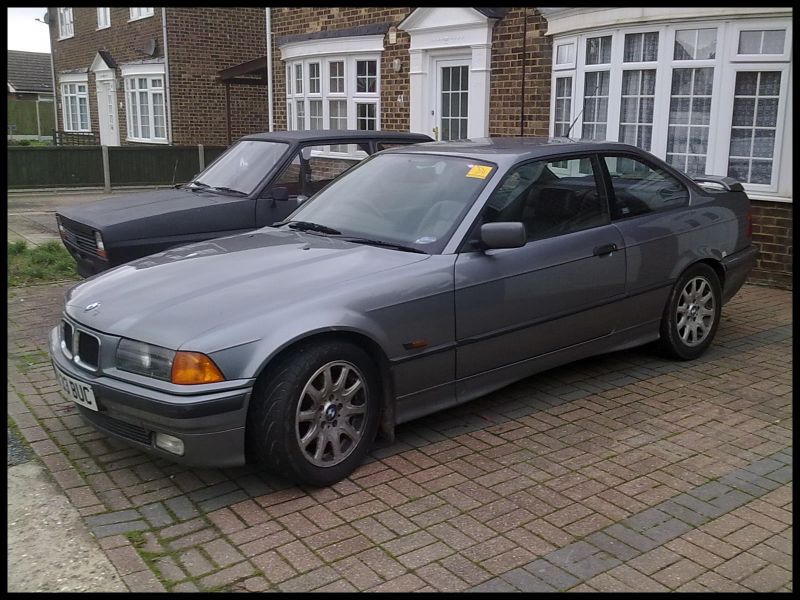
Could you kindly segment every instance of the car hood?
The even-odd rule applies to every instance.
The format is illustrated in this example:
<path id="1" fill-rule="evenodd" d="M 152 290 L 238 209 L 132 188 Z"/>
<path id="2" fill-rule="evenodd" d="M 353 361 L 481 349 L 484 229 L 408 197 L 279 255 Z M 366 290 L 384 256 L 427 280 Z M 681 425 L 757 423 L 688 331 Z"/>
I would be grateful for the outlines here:
<path id="1" fill-rule="evenodd" d="M 354 280 L 426 259 L 426 255 L 346 242 L 335 238 L 291 231 L 263 229 L 252 232 L 201 242 L 173 249 L 137 260 L 92 277 L 72 288 L 67 295 L 66 313 L 80 323 L 102 332 L 131 338 L 174 349 L 203 332 L 237 322 L 255 314 L 262 314 L 323 295 Z M 260 333 L 254 332 L 253 339 L 257 339 Z"/>
<path id="2" fill-rule="evenodd" d="M 118 197 L 111 197 L 84 204 L 58 209 L 57 213 L 66 218 L 102 231 L 105 241 L 113 241 L 121 235 L 126 239 L 136 239 L 137 233 L 142 237 L 152 237 L 164 233 L 178 235 L 185 232 L 175 230 L 182 227 L 181 219 L 162 220 L 163 215 L 194 211 L 200 208 L 220 206 L 224 211 L 224 206 L 243 198 L 200 191 L 193 191 L 186 189 L 167 189 L 147 192 L 126 194 Z M 183 223 L 189 232 L 195 229 L 192 219 L 186 219 Z M 168 231 L 157 231 L 153 228 L 167 227 Z"/>

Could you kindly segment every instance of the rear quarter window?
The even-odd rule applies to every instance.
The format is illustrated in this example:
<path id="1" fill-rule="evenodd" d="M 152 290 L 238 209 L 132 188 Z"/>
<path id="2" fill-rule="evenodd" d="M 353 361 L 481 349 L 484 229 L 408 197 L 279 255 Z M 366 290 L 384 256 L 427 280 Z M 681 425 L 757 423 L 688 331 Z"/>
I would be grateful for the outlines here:
<path id="1" fill-rule="evenodd" d="M 608 172 L 612 189 L 611 208 L 612 219 L 620 219 L 687 206 L 689 202 L 689 194 L 687 188 L 672 175 L 661 169 L 632 156 L 606 155 L 603 159 Z"/>

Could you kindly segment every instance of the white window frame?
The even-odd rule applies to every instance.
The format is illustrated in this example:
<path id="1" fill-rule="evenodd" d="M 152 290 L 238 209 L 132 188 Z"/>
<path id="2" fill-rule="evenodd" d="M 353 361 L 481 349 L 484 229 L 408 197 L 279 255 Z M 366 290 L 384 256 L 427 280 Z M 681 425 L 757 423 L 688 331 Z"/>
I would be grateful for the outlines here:
<path id="1" fill-rule="evenodd" d="M 574 70 L 576 66 L 578 47 L 578 38 L 574 36 L 568 36 L 570 37 L 559 38 L 558 42 L 554 42 L 553 59 L 553 70 L 557 71 L 573 69 Z M 572 61 L 565 63 L 557 64 L 558 51 L 559 47 L 565 46 L 572 45 Z"/>
<path id="2" fill-rule="evenodd" d="M 145 8 L 138 7 L 134 8 L 129 8 L 129 13 L 130 15 L 129 22 L 151 17 L 154 16 L 154 7 L 147 7 Z"/>
<path id="3" fill-rule="evenodd" d="M 79 132 L 84 133 L 92 131 L 91 113 L 90 109 L 88 83 L 88 73 L 81 73 L 79 74 L 67 74 L 59 77 L 59 86 L 61 95 L 62 123 L 64 132 Z M 78 124 L 72 123 L 71 112 L 69 109 L 70 100 L 67 98 L 75 98 L 76 105 L 80 106 L 78 98 L 85 97 L 86 105 L 86 121 L 87 125 L 84 129 L 80 124 L 80 112 L 78 109 Z M 75 93 L 71 93 L 68 88 L 73 85 L 75 86 Z M 78 91 L 78 86 L 84 86 L 84 92 Z"/>
<path id="4" fill-rule="evenodd" d="M 380 95 L 381 91 L 381 52 L 373 50 L 375 43 L 369 44 L 369 50 L 362 51 L 345 41 L 340 47 L 352 51 L 348 53 L 338 53 L 334 50 L 337 46 L 330 46 L 325 42 L 337 42 L 333 39 L 312 43 L 310 49 L 318 51 L 313 54 L 301 53 L 294 58 L 290 49 L 285 59 L 285 72 L 290 79 L 286 87 L 287 117 L 287 130 L 309 129 L 311 125 L 310 100 L 322 100 L 322 120 L 324 129 L 330 129 L 330 100 L 345 100 L 347 109 L 346 129 L 356 130 L 357 126 L 357 104 L 373 104 L 375 112 L 375 131 L 379 131 L 381 127 Z M 356 83 L 357 73 L 357 61 L 375 61 L 375 92 L 358 92 Z M 330 65 L 337 62 L 343 63 L 344 71 L 344 91 L 332 93 L 330 83 Z M 362 158 L 366 155 L 360 150 L 352 152 L 338 150 L 349 146 L 340 146 L 326 152 L 314 151 L 313 155 L 321 155 L 356 157 Z M 319 64 L 319 92 L 310 93 L 310 64 Z M 302 67 L 302 90 L 298 92 L 295 80 L 298 66 Z M 303 103 L 304 107 L 302 124 L 298 121 L 297 108 L 299 103 Z"/>
<path id="5" fill-rule="evenodd" d="M 59 35 L 58 40 L 59 41 L 74 37 L 74 28 L 73 9 L 70 7 L 64 7 L 60 8 L 57 8 L 57 15 Z"/>
<path id="6" fill-rule="evenodd" d="M 787 177 L 786 170 L 791 168 L 790 160 L 784 158 L 784 147 L 792 134 L 786 130 L 791 127 L 791 77 L 792 24 L 790 18 L 747 18 L 734 20 L 691 20 L 597 29 L 576 35 L 572 33 L 554 38 L 553 43 L 549 132 L 554 135 L 556 79 L 567 76 L 573 77 L 572 113 L 571 119 L 575 121 L 570 136 L 580 138 L 583 128 L 583 101 L 586 71 L 610 70 L 610 84 L 606 139 L 616 142 L 619 138 L 620 109 L 623 71 L 656 69 L 656 87 L 650 152 L 666 161 L 667 139 L 673 68 L 714 67 L 709 134 L 705 172 L 727 176 L 731 131 L 731 124 L 736 73 L 740 71 L 778 71 L 782 73 L 778 112 L 778 122 L 773 159 L 771 184 L 742 184 L 752 197 L 788 201 L 775 196 L 782 187 L 780 182 Z M 714 59 L 688 60 L 673 60 L 675 33 L 679 30 L 717 28 L 717 45 Z M 786 29 L 783 54 L 738 55 L 739 33 L 743 30 L 765 30 Z M 623 62 L 625 33 L 659 32 L 658 61 Z M 585 65 L 586 38 L 612 35 L 611 64 Z M 574 67 L 555 65 L 558 44 L 574 42 L 576 46 L 576 63 Z"/>
<path id="7" fill-rule="evenodd" d="M 110 7 L 99 7 L 96 9 L 97 13 L 97 30 L 105 29 L 109 28 L 111 24 L 110 13 Z"/>
<path id="8" fill-rule="evenodd" d="M 169 126 L 167 113 L 166 86 L 165 68 L 163 63 L 145 64 L 136 65 L 122 65 L 122 72 L 126 118 L 126 141 L 153 144 L 168 144 L 168 134 Z M 139 135 L 133 136 L 132 108 L 130 94 L 134 91 L 130 86 L 132 79 L 136 84 L 137 118 L 141 127 L 140 102 L 138 94 L 142 91 L 146 91 L 148 98 L 148 122 L 149 138 L 142 137 L 139 130 Z M 155 137 L 155 115 L 153 97 L 154 93 L 162 95 L 164 122 L 164 137 Z M 141 77 L 147 79 L 147 90 L 138 89 L 138 81 Z M 161 87 L 154 89 L 151 82 L 155 79 L 161 79 Z"/>

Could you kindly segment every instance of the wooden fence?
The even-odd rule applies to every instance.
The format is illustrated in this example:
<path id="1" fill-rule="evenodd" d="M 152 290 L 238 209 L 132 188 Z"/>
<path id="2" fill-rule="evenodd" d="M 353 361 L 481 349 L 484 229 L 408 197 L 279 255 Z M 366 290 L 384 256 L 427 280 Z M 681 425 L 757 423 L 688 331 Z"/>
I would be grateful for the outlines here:
<path id="1" fill-rule="evenodd" d="M 201 146 L 120 146 L 116 147 L 96 146 L 8 147 L 8 189 L 30 189 L 72 187 L 102 187 L 109 191 L 112 187 L 169 185 L 187 182 L 226 150 L 223 146 L 205 147 Z"/>

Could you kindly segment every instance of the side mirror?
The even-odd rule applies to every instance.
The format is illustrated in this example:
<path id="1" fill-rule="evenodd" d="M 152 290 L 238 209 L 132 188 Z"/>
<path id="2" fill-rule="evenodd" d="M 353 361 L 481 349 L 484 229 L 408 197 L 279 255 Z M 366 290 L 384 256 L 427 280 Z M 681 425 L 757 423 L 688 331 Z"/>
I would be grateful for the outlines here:
<path id="1" fill-rule="evenodd" d="M 309 199 L 309 197 L 301 194 L 302 195 L 298 195 L 296 199 L 297 201 L 298 206 L 302 204 Z"/>
<path id="2" fill-rule="evenodd" d="M 312 149 L 312 147 L 308 146 L 301 148 L 301 155 L 304 161 L 308 161 L 311 157 Z"/>
<path id="3" fill-rule="evenodd" d="M 285 201 L 289 199 L 289 193 L 287 187 L 274 187 L 271 191 L 271 196 L 273 200 L 280 201 Z"/>
<path id="4" fill-rule="evenodd" d="M 520 222 L 499 222 L 495 223 L 489 223 L 482 225 L 480 232 L 480 238 L 484 249 L 518 248 L 524 246 L 527 241 L 527 236 L 524 224 Z"/>

